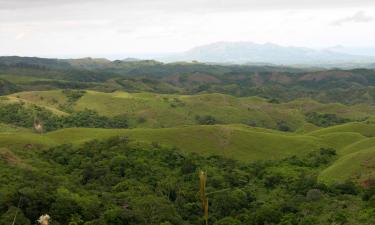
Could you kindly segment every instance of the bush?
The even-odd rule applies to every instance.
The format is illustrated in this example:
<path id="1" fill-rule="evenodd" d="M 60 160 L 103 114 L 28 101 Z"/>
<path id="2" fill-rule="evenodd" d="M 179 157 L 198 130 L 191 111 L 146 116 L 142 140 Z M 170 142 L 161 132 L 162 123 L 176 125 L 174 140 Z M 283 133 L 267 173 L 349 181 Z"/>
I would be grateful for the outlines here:
<path id="1" fill-rule="evenodd" d="M 320 190 L 316 189 L 311 189 L 307 192 L 306 197 L 308 201 L 319 201 L 321 197 L 321 194 Z"/>
<path id="2" fill-rule="evenodd" d="M 226 217 L 222 219 L 215 222 L 214 225 L 243 225 L 240 221 L 231 217 Z"/>
<path id="3" fill-rule="evenodd" d="M 196 119 L 197 123 L 201 125 L 214 125 L 219 123 L 219 121 L 214 117 L 210 115 L 202 116 L 197 115 L 195 119 Z"/>
<path id="4" fill-rule="evenodd" d="M 310 113 L 306 114 L 306 120 L 311 123 L 318 126 L 323 127 L 333 126 L 336 125 L 346 123 L 351 121 L 348 119 L 343 118 L 339 118 L 336 114 L 322 114 L 315 112 Z"/>
<path id="5" fill-rule="evenodd" d="M 291 129 L 287 124 L 285 121 L 281 121 L 277 123 L 278 130 L 286 132 L 291 131 Z"/>

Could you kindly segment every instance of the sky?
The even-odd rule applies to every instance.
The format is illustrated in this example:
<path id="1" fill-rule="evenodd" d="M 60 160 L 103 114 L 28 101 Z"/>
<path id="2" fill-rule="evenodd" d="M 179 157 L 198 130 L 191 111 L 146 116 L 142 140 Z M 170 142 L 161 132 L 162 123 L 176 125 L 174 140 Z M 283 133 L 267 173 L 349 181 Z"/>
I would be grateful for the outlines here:
<path id="1" fill-rule="evenodd" d="M 180 52 L 198 46 L 221 41 L 235 42 L 240 41 L 246 41 L 260 43 L 273 43 L 286 46 L 297 46 L 313 48 L 323 48 L 335 46 L 344 46 L 352 48 L 375 48 L 375 0 L 369 0 L 0 0 L 0 55 L 10 55 L 52 57 L 127 57 L 150 54 Z"/>

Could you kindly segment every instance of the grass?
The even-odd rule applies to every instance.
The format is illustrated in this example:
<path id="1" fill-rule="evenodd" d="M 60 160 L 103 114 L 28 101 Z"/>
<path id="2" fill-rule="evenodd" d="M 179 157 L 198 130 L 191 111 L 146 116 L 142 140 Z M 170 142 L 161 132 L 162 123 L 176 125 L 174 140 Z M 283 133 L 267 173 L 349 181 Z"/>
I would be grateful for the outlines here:
<path id="1" fill-rule="evenodd" d="M 149 143 L 153 142 L 172 147 L 177 147 L 183 151 L 190 152 L 194 152 L 209 155 L 215 154 L 244 161 L 249 161 L 271 159 L 278 159 L 294 155 L 302 155 L 327 145 L 315 137 L 291 134 L 258 128 L 250 128 L 240 125 L 218 125 L 214 126 L 188 126 L 176 128 L 146 129 L 147 128 L 129 129 L 104 129 L 76 128 L 64 129 L 40 135 L 32 133 L 20 133 L 16 135 L 11 133 L 0 133 L 0 147 L 10 147 L 24 148 L 29 145 L 38 145 L 47 147 L 67 143 L 80 144 L 87 141 L 95 139 L 103 139 L 118 135 L 127 136 L 132 140 Z"/>
<path id="2" fill-rule="evenodd" d="M 7 96 L 8 100 L 10 103 L 21 102 L 28 104 L 34 104 L 45 108 L 58 115 L 66 115 L 67 113 L 62 111 L 59 109 L 61 104 L 65 104 L 67 102 L 67 98 L 64 96 L 60 90 L 57 90 L 53 91 L 42 91 L 22 92 L 18 93 Z"/>
<path id="3" fill-rule="evenodd" d="M 0 133 L 4 133 L 8 132 L 12 133 L 19 132 L 31 132 L 31 129 L 23 128 L 7 124 L 1 123 L 0 124 Z"/>
<path id="4" fill-rule="evenodd" d="M 367 138 L 359 133 L 353 132 L 338 132 L 334 133 L 331 133 L 323 135 L 319 137 L 323 142 L 335 149 L 340 156 L 343 155 L 347 154 L 347 151 L 342 150 L 347 147 L 347 146 L 360 141 L 366 140 Z"/>
<path id="5" fill-rule="evenodd" d="M 319 176 L 319 180 L 326 183 L 340 183 L 344 182 L 348 180 L 353 180 L 361 182 L 364 182 L 369 179 L 373 179 L 375 176 L 375 172 L 373 166 L 375 163 L 375 148 L 374 147 L 367 149 L 363 150 L 349 154 L 337 160 L 334 164 L 323 171 Z"/>
<path id="6" fill-rule="evenodd" d="M 345 155 L 357 152 L 363 150 L 368 149 L 375 146 L 375 138 L 367 138 L 353 143 L 347 146 L 341 150 L 342 154 Z"/>
<path id="7" fill-rule="evenodd" d="M 206 154 L 215 154 L 245 161 L 250 161 L 264 159 L 276 159 L 294 155 L 300 155 L 316 149 L 320 147 L 317 138 L 286 134 L 274 132 L 265 132 L 259 129 L 244 128 L 240 126 L 224 125 L 216 126 L 190 126 L 178 128 L 150 129 L 132 129 L 124 130 L 102 129 L 64 129 L 46 134 L 47 137 L 62 143 L 71 142 L 78 144 L 94 138 L 101 139 L 116 135 L 123 135 L 138 141 L 155 142 L 165 145 L 177 147 L 184 151 L 201 153 Z"/>
<path id="8" fill-rule="evenodd" d="M 351 123 L 348 123 L 341 125 L 331 127 L 314 131 L 308 134 L 315 136 L 319 136 L 328 134 L 332 133 L 349 132 L 355 132 L 367 137 L 375 137 L 375 124 L 373 124 L 362 122 L 355 122 Z"/>
<path id="9" fill-rule="evenodd" d="M 338 153 L 339 159 L 321 173 L 319 177 L 319 180 L 326 183 L 341 183 L 351 179 L 360 182 L 365 182 L 366 180 L 375 178 L 375 173 L 373 169 L 375 164 L 375 125 L 367 122 L 357 122 L 355 123 L 349 123 L 318 130 L 310 133 L 309 135 L 321 138 L 328 144 L 335 147 Z"/>
<path id="10" fill-rule="evenodd" d="M 280 122 L 284 122 L 288 127 L 301 133 L 311 132 L 319 128 L 305 121 L 305 114 L 309 112 L 315 111 L 323 113 L 334 113 L 346 118 L 353 119 L 365 119 L 375 112 L 375 107 L 363 105 L 346 106 L 339 104 L 321 104 L 309 99 L 303 99 L 281 104 L 271 104 L 267 100 L 257 97 L 250 97 L 240 98 L 222 94 L 175 95 L 169 94 L 141 93 L 135 93 L 119 92 L 107 93 L 92 91 L 87 91 L 87 93 L 75 103 L 74 110 L 92 109 L 105 116 L 127 115 L 130 120 L 131 127 L 155 128 L 169 127 L 173 127 L 185 125 L 193 125 L 197 123 L 195 117 L 198 115 L 202 116 L 209 115 L 213 116 L 222 123 L 227 124 L 235 124 L 239 123 L 274 129 L 278 128 Z M 10 96 L 13 100 L 22 100 L 28 103 L 33 103 L 47 108 L 58 114 L 63 114 L 60 106 L 67 103 L 67 99 L 60 89 L 52 91 L 37 91 L 16 93 Z"/>
<path id="11" fill-rule="evenodd" d="M 47 137 L 39 135 L 34 133 L 28 132 L 9 132 L 5 133 L 0 133 L 0 147 L 13 148 L 22 149 L 27 148 L 33 146 L 44 146 L 48 147 L 51 146 L 58 144 L 56 141 Z"/>

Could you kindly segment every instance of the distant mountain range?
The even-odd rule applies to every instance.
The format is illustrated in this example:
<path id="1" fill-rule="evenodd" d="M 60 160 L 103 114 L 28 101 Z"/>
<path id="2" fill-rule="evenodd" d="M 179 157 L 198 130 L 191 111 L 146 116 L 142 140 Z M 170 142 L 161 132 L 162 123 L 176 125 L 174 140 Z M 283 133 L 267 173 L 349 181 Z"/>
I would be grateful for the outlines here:
<path id="1" fill-rule="evenodd" d="M 360 64 L 370 64 L 375 62 L 375 56 L 370 56 L 350 54 L 343 52 L 342 48 L 330 48 L 321 50 L 299 47 L 286 47 L 270 43 L 262 44 L 258 44 L 250 42 L 218 42 L 211 44 L 197 47 L 185 52 L 162 57 L 155 59 L 165 62 L 188 61 L 196 61 L 212 63 L 227 63 L 250 64 L 267 64 L 290 65 L 318 65 L 323 66 L 347 64 L 349 65 Z"/>

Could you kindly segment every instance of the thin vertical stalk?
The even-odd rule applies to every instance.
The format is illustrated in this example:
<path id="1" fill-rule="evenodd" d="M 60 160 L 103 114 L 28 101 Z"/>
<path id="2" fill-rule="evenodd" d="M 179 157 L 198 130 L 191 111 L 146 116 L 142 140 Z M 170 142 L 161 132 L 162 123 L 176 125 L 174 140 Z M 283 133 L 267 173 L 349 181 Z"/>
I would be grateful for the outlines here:
<path id="1" fill-rule="evenodd" d="M 200 183 L 200 195 L 201 205 L 204 212 L 205 224 L 208 225 L 208 217 L 209 213 L 208 208 L 208 199 L 206 193 L 206 189 L 207 175 L 204 171 L 200 171 L 199 175 Z"/>

